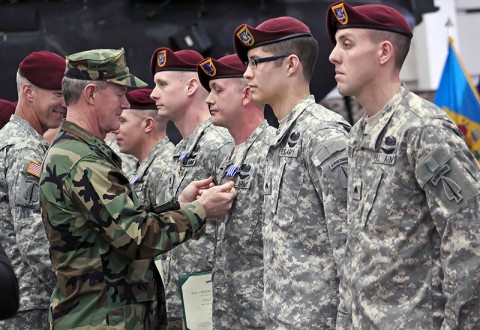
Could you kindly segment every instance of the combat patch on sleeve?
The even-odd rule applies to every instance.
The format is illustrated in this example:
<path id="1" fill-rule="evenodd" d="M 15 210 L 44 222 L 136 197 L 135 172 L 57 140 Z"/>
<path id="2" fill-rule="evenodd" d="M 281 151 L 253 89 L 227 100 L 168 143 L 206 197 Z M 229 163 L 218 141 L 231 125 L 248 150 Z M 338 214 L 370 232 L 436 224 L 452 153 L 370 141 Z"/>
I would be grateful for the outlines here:
<path id="1" fill-rule="evenodd" d="M 456 212 L 464 203 L 472 198 L 477 194 L 477 190 L 467 172 L 462 166 L 454 154 L 450 154 L 448 150 L 444 147 L 438 147 L 431 152 L 418 166 L 416 170 L 416 176 L 419 184 L 425 191 L 430 201 L 432 201 L 449 214 Z"/>

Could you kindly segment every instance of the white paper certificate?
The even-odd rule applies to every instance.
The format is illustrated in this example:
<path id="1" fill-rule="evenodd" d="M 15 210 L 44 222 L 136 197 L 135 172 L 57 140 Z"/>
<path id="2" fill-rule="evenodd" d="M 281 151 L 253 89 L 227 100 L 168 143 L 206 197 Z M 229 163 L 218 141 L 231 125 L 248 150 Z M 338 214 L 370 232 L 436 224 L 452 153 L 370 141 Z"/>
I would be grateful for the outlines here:
<path id="1" fill-rule="evenodd" d="M 213 329 L 212 314 L 212 301 L 213 303 L 211 272 L 204 272 L 188 275 L 179 275 L 179 281 L 181 290 L 183 307 L 185 319 L 185 325 L 187 330 L 209 330 Z"/>

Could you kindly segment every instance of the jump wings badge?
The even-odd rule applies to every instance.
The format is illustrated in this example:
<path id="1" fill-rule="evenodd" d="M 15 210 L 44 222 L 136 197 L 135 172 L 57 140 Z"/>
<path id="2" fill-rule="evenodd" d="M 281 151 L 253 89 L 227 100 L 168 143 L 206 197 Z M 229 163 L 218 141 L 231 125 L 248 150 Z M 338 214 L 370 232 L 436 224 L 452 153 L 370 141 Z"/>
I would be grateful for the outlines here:
<path id="1" fill-rule="evenodd" d="M 348 16 L 343 3 L 336 5 L 331 8 L 333 13 L 337 20 L 340 24 L 344 25 L 348 23 Z"/>
<path id="2" fill-rule="evenodd" d="M 252 46 L 254 43 L 254 38 L 253 36 L 246 25 L 244 25 L 244 27 L 238 31 L 236 35 L 240 40 L 241 42 L 247 46 Z"/>

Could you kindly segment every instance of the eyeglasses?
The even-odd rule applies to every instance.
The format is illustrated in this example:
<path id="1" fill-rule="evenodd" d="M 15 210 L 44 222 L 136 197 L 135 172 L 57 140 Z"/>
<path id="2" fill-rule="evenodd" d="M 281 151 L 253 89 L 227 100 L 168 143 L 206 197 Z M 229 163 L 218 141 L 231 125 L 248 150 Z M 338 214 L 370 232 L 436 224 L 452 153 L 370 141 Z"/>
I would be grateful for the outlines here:
<path id="1" fill-rule="evenodd" d="M 248 68 L 249 65 L 252 69 L 256 69 L 258 65 L 258 64 L 268 62 L 277 60 L 288 56 L 290 55 L 275 55 L 277 56 L 273 56 L 261 58 L 257 58 L 251 59 L 245 62 L 245 64 Z"/>

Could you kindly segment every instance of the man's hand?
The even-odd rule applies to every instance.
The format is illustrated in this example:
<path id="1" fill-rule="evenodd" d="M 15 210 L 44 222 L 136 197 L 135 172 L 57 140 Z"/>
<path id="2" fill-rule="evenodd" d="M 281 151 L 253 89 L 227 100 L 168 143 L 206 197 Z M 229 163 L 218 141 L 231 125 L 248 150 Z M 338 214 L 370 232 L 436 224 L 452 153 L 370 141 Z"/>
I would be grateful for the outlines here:
<path id="1" fill-rule="evenodd" d="M 184 189 L 178 197 L 178 201 L 180 205 L 180 207 L 184 207 L 185 205 L 190 203 L 196 200 L 202 193 L 206 189 L 208 189 L 214 185 L 212 176 L 208 178 L 203 180 L 193 181 L 186 187 Z"/>
<path id="2" fill-rule="evenodd" d="M 230 181 L 222 185 L 212 187 L 206 190 L 203 190 L 201 194 L 198 198 L 198 200 L 204 208 L 207 216 L 207 218 L 217 218 L 222 216 L 226 214 L 231 208 L 234 200 L 237 194 L 234 185 L 234 181 Z"/>

